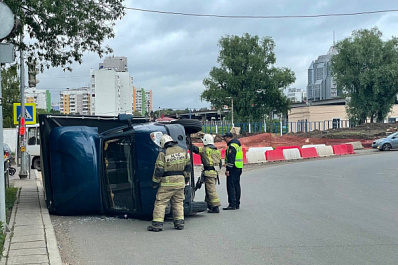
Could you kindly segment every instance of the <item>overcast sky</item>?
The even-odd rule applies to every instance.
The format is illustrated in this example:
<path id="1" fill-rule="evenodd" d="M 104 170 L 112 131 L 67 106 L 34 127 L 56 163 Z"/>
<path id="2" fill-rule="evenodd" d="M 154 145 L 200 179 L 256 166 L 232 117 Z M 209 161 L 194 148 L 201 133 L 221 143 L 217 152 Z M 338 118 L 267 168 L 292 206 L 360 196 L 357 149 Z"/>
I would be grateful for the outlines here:
<path id="1" fill-rule="evenodd" d="M 333 43 L 333 31 L 336 41 L 349 37 L 353 30 L 368 29 L 377 26 L 381 31 L 385 40 L 397 35 L 398 23 L 398 12 L 390 12 L 364 15 L 309 18 L 253 19 L 239 19 L 172 15 L 126 10 L 126 15 L 121 21 L 117 21 L 115 29 L 116 37 L 105 42 L 114 49 L 114 56 L 127 56 L 129 73 L 133 78 L 135 87 L 153 91 L 153 109 L 170 108 L 179 109 L 208 107 L 210 103 L 200 100 L 200 95 L 205 88 L 202 83 L 213 66 L 217 66 L 217 58 L 219 51 L 217 44 L 220 38 L 227 35 L 241 36 L 245 33 L 262 37 L 271 36 L 276 44 L 275 50 L 278 67 L 287 67 L 295 71 L 296 81 L 291 87 L 305 88 L 307 83 L 307 70 L 312 61 L 320 55 L 326 54 Z M 387 0 L 372 1 L 368 0 L 327 0 L 323 1 L 295 0 L 281 0 L 277 1 L 263 0 L 206 0 L 198 1 L 186 0 L 174 1 L 162 0 L 140 1 L 126 0 L 124 6 L 133 8 L 186 13 L 237 16 L 285 16 L 348 13 L 398 9 L 398 2 Z M 95 68 L 104 60 L 94 53 L 86 53 L 83 58 L 83 65 L 73 64 L 73 72 L 64 72 L 60 69 L 52 68 L 38 75 L 39 83 L 36 89 L 49 89 L 52 94 L 53 102 L 58 102 L 59 91 L 69 88 L 77 88 L 89 85 L 90 69 Z"/>

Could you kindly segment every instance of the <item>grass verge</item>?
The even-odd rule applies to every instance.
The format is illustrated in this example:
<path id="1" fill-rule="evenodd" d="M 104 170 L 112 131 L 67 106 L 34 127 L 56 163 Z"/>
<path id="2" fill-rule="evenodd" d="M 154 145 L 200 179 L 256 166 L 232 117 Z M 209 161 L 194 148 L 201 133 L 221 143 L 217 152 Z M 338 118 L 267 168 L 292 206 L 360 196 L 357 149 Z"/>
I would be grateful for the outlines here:
<path id="1" fill-rule="evenodd" d="M 12 187 L 7 187 L 5 192 L 6 192 L 5 196 L 6 212 L 6 221 L 8 224 L 11 216 L 12 209 L 17 198 L 16 197 L 16 193 L 17 195 L 18 188 Z M 5 233 L 3 233 L 3 224 L 1 221 L 0 224 L 1 229 L 0 236 L 0 250 L 2 251 L 3 249 L 5 237 Z"/>

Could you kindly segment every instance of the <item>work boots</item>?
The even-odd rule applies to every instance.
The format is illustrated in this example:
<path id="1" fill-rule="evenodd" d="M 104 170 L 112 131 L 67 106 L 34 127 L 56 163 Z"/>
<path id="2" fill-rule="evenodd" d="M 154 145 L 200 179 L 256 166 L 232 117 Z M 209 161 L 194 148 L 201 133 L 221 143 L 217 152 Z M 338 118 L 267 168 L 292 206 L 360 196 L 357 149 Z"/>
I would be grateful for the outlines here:
<path id="1" fill-rule="evenodd" d="M 219 212 L 219 207 L 217 206 L 215 207 L 209 208 L 208 213 L 219 213 L 220 211 Z"/>
<path id="2" fill-rule="evenodd" d="M 184 228 L 184 220 L 174 220 L 174 228 L 178 230 L 183 230 Z"/>
<path id="3" fill-rule="evenodd" d="M 148 232 L 149 231 L 158 232 L 163 230 L 163 222 L 158 222 L 152 221 L 152 225 L 147 227 Z"/>

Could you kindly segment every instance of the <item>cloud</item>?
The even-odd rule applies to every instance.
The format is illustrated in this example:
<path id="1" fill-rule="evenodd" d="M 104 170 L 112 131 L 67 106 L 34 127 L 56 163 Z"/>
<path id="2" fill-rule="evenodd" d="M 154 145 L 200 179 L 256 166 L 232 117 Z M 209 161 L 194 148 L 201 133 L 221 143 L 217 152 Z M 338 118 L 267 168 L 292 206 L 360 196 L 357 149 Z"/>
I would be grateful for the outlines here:
<path id="1" fill-rule="evenodd" d="M 386 13 L 366 15 L 313 18 L 258 19 L 233 19 L 170 15 L 126 10 L 126 15 L 121 21 L 117 21 L 115 29 L 116 37 L 105 42 L 114 49 L 114 56 L 127 56 L 129 73 L 134 77 L 134 86 L 153 90 L 154 107 L 181 108 L 192 106 L 196 108 L 210 106 L 207 102 L 200 101 L 200 95 L 204 89 L 202 82 L 213 66 L 217 66 L 217 58 L 219 51 L 217 44 L 220 38 L 226 35 L 236 35 L 241 36 L 245 33 L 262 37 L 269 36 L 273 38 L 276 44 L 277 66 L 290 68 L 295 72 L 296 80 L 292 87 L 305 88 L 307 81 L 307 72 L 309 65 L 321 55 L 326 54 L 333 42 L 333 34 L 336 41 L 349 37 L 354 30 L 377 26 L 383 33 L 385 39 L 390 39 L 398 27 L 398 13 Z M 143 2 L 130 0 L 125 2 L 125 6 L 144 9 L 201 14 L 266 16 L 270 15 L 309 15 L 371 11 L 387 9 L 394 9 L 393 2 L 387 1 L 354 0 L 350 1 L 334 0 L 312 1 L 306 0 L 302 1 L 282 0 L 277 2 L 268 0 L 255 0 L 173 1 L 156 0 Z M 68 87 L 72 88 L 88 85 L 90 68 L 97 68 L 102 59 L 92 52 L 84 55 L 82 65 L 73 65 L 74 71 L 70 73 L 64 73 L 59 69 L 52 69 L 40 75 L 42 79 L 37 88 L 49 89 L 57 94 L 60 89 Z"/>

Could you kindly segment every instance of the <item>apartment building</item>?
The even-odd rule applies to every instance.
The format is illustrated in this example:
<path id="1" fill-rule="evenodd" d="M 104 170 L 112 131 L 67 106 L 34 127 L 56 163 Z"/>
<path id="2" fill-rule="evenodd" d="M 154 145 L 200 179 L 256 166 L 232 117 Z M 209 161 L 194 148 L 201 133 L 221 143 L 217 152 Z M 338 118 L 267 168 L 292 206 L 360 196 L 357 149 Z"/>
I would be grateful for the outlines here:
<path id="1" fill-rule="evenodd" d="M 133 105 L 133 93 L 131 88 L 133 87 L 133 79 L 128 72 L 127 63 L 127 57 L 106 57 L 104 62 L 99 64 L 99 69 L 92 69 L 90 72 L 91 77 L 90 82 L 90 97 L 91 111 L 92 115 L 107 116 L 116 116 L 121 113 L 131 114 Z"/>
<path id="2" fill-rule="evenodd" d="M 51 93 L 47 90 L 40 90 L 33 88 L 31 89 L 26 89 L 25 94 L 25 102 L 28 103 L 35 103 L 37 109 L 43 109 L 49 112 L 51 109 Z"/>
<path id="3" fill-rule="evenodd" d="M 306 100 L 307 96 L 306 95 L 306 91 L 305 89 L 295 88 L 286 88 L 285 90 L 284 88 L 284 93 L 286 96 L 288 98 L 294 103 L 302 102 Z"/>
<path id="4" fill-rule="evenodd" d="M 153 103 L 152 99 L 153 97 L 152 90 L 146 90 L 142 88 L 137 88 L 133 87 L 133 111 L 142 113 L 141 114 L 141 115 L 146 116 L 153 110 Z"/>
<path id="5" fill-rule="evenodd" d="M 69 89 L 60 92 L 59 109 L 61 113 L 66 114 L 72 114 L 91 115 L 90 102 L 90 87 L 83 87 L 81 88 L 73 89 Z"/>

